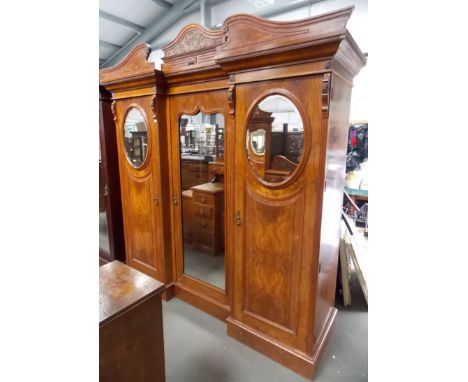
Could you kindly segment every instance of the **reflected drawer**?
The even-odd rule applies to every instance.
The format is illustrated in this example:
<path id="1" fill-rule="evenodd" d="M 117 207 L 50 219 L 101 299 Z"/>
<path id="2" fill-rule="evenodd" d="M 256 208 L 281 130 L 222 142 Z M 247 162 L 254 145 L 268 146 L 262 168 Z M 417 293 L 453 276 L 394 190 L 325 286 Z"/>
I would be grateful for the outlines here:
<path id="1" fill-rule="evenodd" d="M 203 204 L 207 204 L 211 205 L 213 201 L 213 196 L 208 194 L 202 193 L 193 192 L 193 198 L 195 202 Z"/>
<path id="2" fill-rule="evenodd" d="M 193 229 L 196 230 L 204 230 L 212 232 L 213 230 L 213 221 L 210 219 L 209 219 L 197 217 L 193 219 Z"/>
<path id="3" fill-rule="evenodd" d="M 213 214 L 213 209 L 210 207 L 199 204 L 194 204 L 193 207 L 193 214 L 196 216 L 202 217 L 206 218 L 211 219 L 211 218 Z"/>
<path id="4" fill-rule="evenodd" d="M 193 239 L 194 243 L 197 243 L 208 246 L 212 246 L 213 244 L 213 234 L 200 230 L 195 230 L 193 233 Z"/>

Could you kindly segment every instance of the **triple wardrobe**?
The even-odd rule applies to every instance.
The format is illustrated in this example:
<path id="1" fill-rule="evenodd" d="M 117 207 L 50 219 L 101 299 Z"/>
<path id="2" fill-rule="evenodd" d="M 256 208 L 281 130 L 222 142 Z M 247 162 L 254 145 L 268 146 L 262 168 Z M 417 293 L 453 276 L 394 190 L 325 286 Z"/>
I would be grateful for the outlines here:
<path id="1" fill-rule="evenodd" d="M 100 85 L 112 94 L 112 110 L 116 132 L 121 199 L 127 264 L 163 282 L 166 287 L 163 297 L 167 300 L 176 297 L 226 322 L 227 334 L 306 377 L 312 377 L 336 316 L 334 305 L 349 112 L 353 78 L 365 64 L 364 56 L 345 27 L 354 8 L 348 8 L 299 21 L 277 22 L 243 14 L 228 17 L 219 30 L 208 30 L 194 23 L 183 28 L 173 42 L 163 48 L 164 56 L 160 71 L 148 59 L 151 49 L 147 44 L 137 45 L 119 65 L 100 71 Z"/>

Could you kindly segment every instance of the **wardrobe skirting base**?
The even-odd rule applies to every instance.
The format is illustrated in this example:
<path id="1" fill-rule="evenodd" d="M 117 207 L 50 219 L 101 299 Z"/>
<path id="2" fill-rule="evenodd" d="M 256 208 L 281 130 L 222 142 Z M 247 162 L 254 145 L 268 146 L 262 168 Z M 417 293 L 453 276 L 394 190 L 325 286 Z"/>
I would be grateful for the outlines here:
<path id="1" fill-rule="evenodd" d="M 285 345 L 250 328 L 238 321 L 230 317 L 226 318 L 227 328 L 227 334 L 232 337 L 288 368 L 308 379 L 313 378 L 320 358 L 324 350 L 334 324 L 337 312 L 337 308 L 332 308 L 329 315 L 324 329 L 312 356 L 306 354 Z"/>

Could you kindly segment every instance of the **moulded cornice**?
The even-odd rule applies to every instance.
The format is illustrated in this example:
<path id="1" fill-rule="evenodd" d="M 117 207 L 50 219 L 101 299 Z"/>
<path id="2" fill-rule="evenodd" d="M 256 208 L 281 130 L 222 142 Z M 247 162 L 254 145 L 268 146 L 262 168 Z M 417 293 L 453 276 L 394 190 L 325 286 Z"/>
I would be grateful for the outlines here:
<path id="1" fill-rule="evenodd" d="M 154 78 L 155 72 L 155 68 L 154 63 L 147 61 L 151 50 L 150 46 L 147 43 L 136 45 L 123 60 L 122 62 L 112 67 L 100 70 L 100 84 L 104 85 L 104 86 L 117 83 L 139 82 L 140 84 L 145 82 L 144 79 Z"/>

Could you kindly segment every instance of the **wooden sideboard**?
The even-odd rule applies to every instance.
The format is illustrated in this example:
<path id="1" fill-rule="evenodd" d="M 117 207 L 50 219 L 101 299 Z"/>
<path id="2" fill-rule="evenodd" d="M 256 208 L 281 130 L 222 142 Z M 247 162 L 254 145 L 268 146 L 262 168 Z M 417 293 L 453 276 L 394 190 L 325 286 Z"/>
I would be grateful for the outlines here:
<path id="1" fill-rule="evenodd" d="M 164 288 L 163 284 L 144 274 L 118 261 L 114 261 L 99 268 L 99 358 L 99 373 L 101 382 L 144 382 L 148 381 L 165 382 L 164 344 L 161 299 L 161 293 Z"/>

